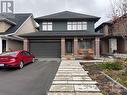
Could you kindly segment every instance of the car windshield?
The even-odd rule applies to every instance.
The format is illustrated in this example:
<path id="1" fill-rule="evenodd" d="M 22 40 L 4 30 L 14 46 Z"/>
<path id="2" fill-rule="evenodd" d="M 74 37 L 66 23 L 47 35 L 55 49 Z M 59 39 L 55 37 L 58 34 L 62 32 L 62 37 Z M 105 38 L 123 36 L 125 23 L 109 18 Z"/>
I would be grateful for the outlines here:
<path id="1" fill-rule="evenodd" d="M 14 56 L 18 53 L 16 52 L 5 52 L 1 54 L 0 55 L 1 56 Z"/>

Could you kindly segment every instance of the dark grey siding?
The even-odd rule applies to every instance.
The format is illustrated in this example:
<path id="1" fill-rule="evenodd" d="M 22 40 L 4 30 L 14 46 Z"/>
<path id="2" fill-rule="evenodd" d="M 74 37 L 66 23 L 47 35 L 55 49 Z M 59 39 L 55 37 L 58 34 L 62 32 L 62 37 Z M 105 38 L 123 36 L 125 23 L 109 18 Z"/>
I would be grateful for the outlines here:
<path id="1" fill-rule="evenodd" d="M 58 21 L 53 21 L 53 31 L 57 31 L 61 32 L 62 31 L 67 31 L 67 21 L 60 21 L 62 22 Z M 95 32 L 94 26 L 95 22 L 89 21 L 87 23 L 87 31 L 91 32 Z M 42 23 L 39 23 L 40 27 L 39 28 L 41 32 L 42 30 Z M 78 30 L 77 29 L 77 31 L 78 31 Z"/>
<path id="2" fill-rule="evenodd" d="M 39 30 L 42 31 L 42 23 L 43 22 L 39 23 Z"/>
<path id="3" fill-rule="evenodd" d="M 95 32 L 94 25 L 96 23 L 92 22 L 87 22 L 87 30 L 91 32 Z"/>
<path id="4" fill-rule="evenodd" d="M 67 29 L 67 22 L 53 22 L 53 31 L 66 31 Z"/>
<path id="5" fill-rule="evenodd" d="M 36 56 L 34 57 L 43 58 L 60 58 L 61 56 L 61 48 L 60 41 L 56 40 L 58 41 L 54 40 L 31 40 L 30 43 L 30 52 L 31 52 Z"/>
<path id="6" fill-rule="evenodd" d="M 67 22 L 53 22 L 53 31 L 66 31 L 67 29 Z M 95 32 L 94 26 L 95 22 L 87 22 L 87 31 L 91 32 Z"/>

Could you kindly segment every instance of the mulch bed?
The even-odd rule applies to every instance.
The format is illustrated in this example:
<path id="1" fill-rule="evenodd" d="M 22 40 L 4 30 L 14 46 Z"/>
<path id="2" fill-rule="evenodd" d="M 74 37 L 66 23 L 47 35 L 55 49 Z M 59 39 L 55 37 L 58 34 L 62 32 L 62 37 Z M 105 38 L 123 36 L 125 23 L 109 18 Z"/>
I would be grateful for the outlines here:
<path id="1" fill-rule="evenodd" d="M 106 76 L 101 73 L 103 71 L 101 70 L 98 68 L 97 68 L 96 64 L 92 63 L 81 63 L 81 65 L 83 65 L 84 70 L 89 71 L 89 76 L 94 80 L 98 82 L 97 86 L 98 84 L 98 87 L 104 95 L 127 95 L 127 91 L 121 87 L 117 84 L 113 83 L 113 81 L 112 81 L 106 77 Z"/>

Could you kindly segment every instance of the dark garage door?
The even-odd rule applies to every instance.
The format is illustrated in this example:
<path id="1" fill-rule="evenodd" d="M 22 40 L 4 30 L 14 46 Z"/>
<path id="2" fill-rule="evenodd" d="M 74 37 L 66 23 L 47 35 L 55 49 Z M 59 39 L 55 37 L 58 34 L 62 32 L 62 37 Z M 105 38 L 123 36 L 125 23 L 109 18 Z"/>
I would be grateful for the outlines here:
<path id="1" fill-rule="evenodd" d="M 40 41 L 34 40 L 32 41 L 30 41 L 30 50 L 36 57 L 43 58 L 60 58 L 61 56 L 61 50 L 60 52 L 61 48 L 60 41 L 46 41 L 38 40 Z"/>

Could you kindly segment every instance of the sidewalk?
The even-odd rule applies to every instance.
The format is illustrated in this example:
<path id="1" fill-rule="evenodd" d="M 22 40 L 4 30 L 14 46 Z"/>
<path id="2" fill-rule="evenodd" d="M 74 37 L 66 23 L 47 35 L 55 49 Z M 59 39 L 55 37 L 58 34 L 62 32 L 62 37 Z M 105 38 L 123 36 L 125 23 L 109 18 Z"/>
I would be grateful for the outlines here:
<path id="1" fill-rule="evenodd" d="M 100 91 L 96 85 L 97 83 L 96 81 L 92 81 L 92 79 L 87 75 L 88 71 L 84 71 L 84 70 L 81 66 L 78 61 L 62 61 L 55 77 L 51 87 L 49 91 L 48 95 L 94 95 L 92 94 L 97 95 L 103 95 L 100 92 Z"/>

